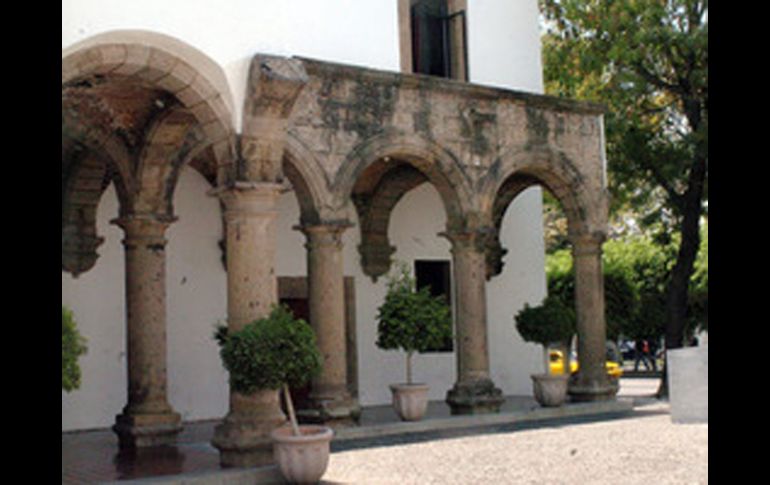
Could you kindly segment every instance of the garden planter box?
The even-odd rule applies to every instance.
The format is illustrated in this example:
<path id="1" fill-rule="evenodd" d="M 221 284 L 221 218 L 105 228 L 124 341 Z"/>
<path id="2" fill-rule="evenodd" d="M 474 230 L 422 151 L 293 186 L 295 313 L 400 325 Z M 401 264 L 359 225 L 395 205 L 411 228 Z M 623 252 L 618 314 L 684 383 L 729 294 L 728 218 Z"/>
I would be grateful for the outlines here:
<path id="1" fill-rule="evenodd" d="M 672 421 L 676 423 L 708 423 L 708 345 L 702 346 L 668 350 L 667 355 L 667 364 L 669 395 Z"/>

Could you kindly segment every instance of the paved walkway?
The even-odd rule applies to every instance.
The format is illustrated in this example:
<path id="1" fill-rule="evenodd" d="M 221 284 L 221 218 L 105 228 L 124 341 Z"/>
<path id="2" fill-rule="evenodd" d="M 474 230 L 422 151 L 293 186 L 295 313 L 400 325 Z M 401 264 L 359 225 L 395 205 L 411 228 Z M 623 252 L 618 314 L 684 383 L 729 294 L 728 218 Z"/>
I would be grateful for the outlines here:
<path id="1" fill-rule="evenodd" d="M 447 406 L 441 402 L 431 402 L 426 419 L 417 423 L 401 423 L 388 405 L 363 409 L 361 427 L 339 431 L 331 446 L 337 463 L 337 453 L 392 445 L 434 441 L 438 438 L 454 438 L 481 433 L 494 433 L 550 425 L 559 422 L 578 422 L 595 419 L 606 419 L 607 415 L 598 407 L 591 408 L 582 404 L 571 404 L 555 410 L 539 408 L 531 397 L 509 397 L 499 415 L 489 415 L 465 417 L 451 417 Z M 177 446 L 155 449 L 145 454 L 127 456 L 118 452 L 116 435 L 108 430 L 74 433 L 62 433 L 62 484 L 88 484 L 153 477 L 168 477 L 176 475 L 199 476 L 220 471 L 218 451 L 209 444 L 218 420 L 202 422 L 187 423 L 179 437 Z M 621 379 L 620 401 L 634 399 L 638 403 L 650 400 L 658 379 Z"/>
<path id="2" fill-rule="evenodd" d="M 334 453 L 324 476 L 323 484 L 439 484 L 443 485 L 490 484 L 614 484 L 635 485 L 664 484 L 708 484 L 708 424 L 672 424 L 667 403 L 655 403 L 638 408 L 631 417 L 556 425 L 405 444 L 389 447 L 375 447 Z"/>

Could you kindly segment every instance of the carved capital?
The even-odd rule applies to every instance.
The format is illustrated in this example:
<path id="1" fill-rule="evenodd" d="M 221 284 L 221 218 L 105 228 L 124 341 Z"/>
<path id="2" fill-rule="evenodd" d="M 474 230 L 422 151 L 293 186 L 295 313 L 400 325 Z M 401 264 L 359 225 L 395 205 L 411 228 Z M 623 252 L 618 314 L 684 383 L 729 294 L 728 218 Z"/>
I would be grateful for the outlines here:
<path id="1" fill-rule="evenodd" d="M 165 236 L 165 232 L 169 225 L 178 219 L 173 216 L 150 214 L 129 214 L 110 221 L 113 224 L 117 225 L 123 229 L 125 236 L 123 243 L 127 250 L 140 247 L 148 247 L 156 249 L 164 249 L 167 242 Z"/>
<path id="2" fill-rule="evenodd" d="M 338 250 L 342 250 L 342 236 L 345 230 L 353 226 L 353 224 L 347 221 L 336 221 L 331 223 L 311 224 L 306 224 L 294 226 L 294 229 L 301 231 L 307 237 L 307 242 L 305 246 L 308 250 L 312 250 L 320 248 L 329 248 Z"/>
<path id="3" fill-rule="evenodd" d="M 496 236 L 496 232 L 493 228 L 487 227 L 479 227 L 475 228 L 457 229 L 439 233 L 439 235 L 448 239 L 452 245 L 452 252 L 465 251 L 482 252 L 486 252 L 489 248 L 494 246 L 494 240 Z"/>
<path id="4" fill-rule="evenodd" d="M 279 196 L 285 190 L 283 185 L 274 183 L 246 182 L 234 182 L 225 186 L 218 187 L 210 191 L 208 195 L 219 197 L 225 207 L 225 221 L 236 221 L 245 218 L 258 216 L 266 214 L 277 214 L 276 203 Z"/>
<path id="5" fill-rule="evenodd" d="M 601 256 L 602 252 L 602 245 L 606 239 L 606 235 L 598 232 L 592 233 L 580 233 L 570 234 L 569 239 L 572 245 L 572 249 L 573 257 Z"/>

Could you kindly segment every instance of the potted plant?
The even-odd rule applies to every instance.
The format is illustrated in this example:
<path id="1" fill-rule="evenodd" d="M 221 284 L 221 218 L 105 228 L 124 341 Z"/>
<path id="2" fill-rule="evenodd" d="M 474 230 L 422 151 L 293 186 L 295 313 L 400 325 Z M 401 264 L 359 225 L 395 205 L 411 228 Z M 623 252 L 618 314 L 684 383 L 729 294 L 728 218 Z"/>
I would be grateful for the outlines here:
<path id="1" fill-rule="evenodd" d="M 392 384 L 390 388 L 393 396 L 393 406 L 402 420 L 411 421 L 422 419 L 427 408 L 429 385 L 413 382 L 412 361 L 415 352 L 422 352 L 438 348 L 448 339 L 452 338 L 451 313 L 443 298 L 431 296 L 427 287 L 416 291 L 415 282 L 405 262 L 397 263 L 395 274 L 390 276 L 387 283 L 388 289 L 384 302 L 378 309 L 378 337 L 376 343 L 378 347 L 384 350 L 401 350 L 406 352 L 406 383 Z"/>
<path id="2" fill-rule="evenodd" d="M 70 392 L 80 387 L 81 377 L 81 372 L 78 361 L 79 357 L 87 352 L 87 348 L 85 340 L 77 330 L 75 321 L 72 312 L 64 306 L 62 306 L 62 391 Z"/>
<path id="3" fill-rule="evenodd" d="M 569 375 L 569 365 L 565 362 L 562 374 L 551 374 L 548 348 L 551 343 L 562 343 L 569 340 L 574 333 L 576 316 L 573 309 L 564 303 L 560 298 L 553 296 L 548 296 L 540 305 L 532 307 L 527 304 L 515 315 L 516 327 L 523 340 L 542 345 L 544 358 L 545 374 L 532 374 L 534 397 L 540 405 L 549 407 L 562 405 L 566 400 Z"/>
<path id="4" fill-rule="evenodd" d="M 330 427 L 314 425 L 299 425 L 288 386 L 302 386 L 320 370 L 321 360 L 312 328 L 303 319 L 295 319 L 287 307 L 276 305 L 268 316 L 248 324 L 238 331 L 231 332 L 224 326 L 218 326 L 214 336 L 221 346 L 220 355 L 229 374 L 231 387 L 239 393 L 248 394 L 265 389 L 282 390 L 289 416 L 290 426 L 281 426 L 271 433 L 275 460 L 286 481 L 300 483 L 317 482 L 326 471 L 333 432 Z"/>

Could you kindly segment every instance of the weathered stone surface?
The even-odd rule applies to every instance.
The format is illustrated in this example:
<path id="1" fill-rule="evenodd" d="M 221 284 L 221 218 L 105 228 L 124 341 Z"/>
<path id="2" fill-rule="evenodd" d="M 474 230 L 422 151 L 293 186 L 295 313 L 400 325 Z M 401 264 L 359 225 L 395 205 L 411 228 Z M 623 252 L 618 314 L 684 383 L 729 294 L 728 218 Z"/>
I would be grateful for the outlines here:
<path id="1" fill-rule="evenodd" d="M 505 399 L 500 389 L 496 387 L 492 381 L 488 379 L 477 379 L 479 380 L 459 381 L 448 391 L 446 401 L 454 415 L 480 414 L 495 413 L 499 412 L 501 406 Z"/>

